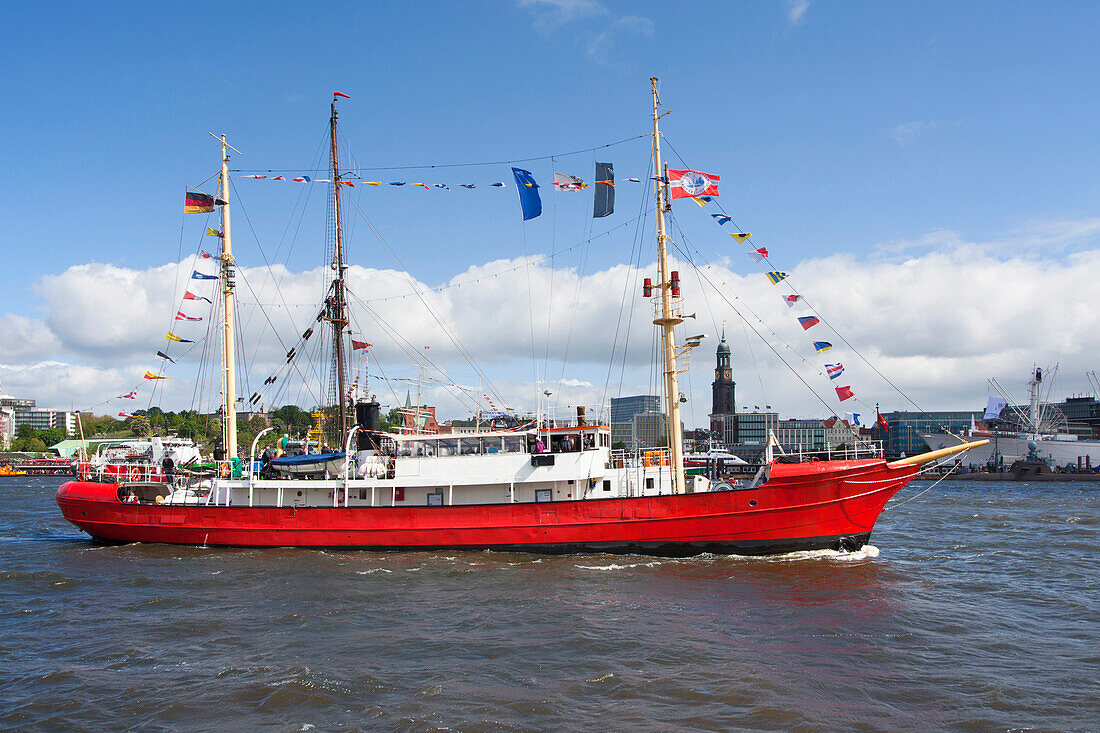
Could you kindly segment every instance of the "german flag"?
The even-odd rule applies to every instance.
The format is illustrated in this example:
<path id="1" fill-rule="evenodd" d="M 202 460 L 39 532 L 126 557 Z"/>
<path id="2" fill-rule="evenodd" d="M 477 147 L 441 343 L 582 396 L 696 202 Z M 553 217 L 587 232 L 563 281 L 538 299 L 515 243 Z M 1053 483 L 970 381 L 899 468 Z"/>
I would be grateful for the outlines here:
<path id="1" fill-rule="evenodd" d="M 207 213 L 214 211 L 214 198 L 206 194 L 195 192 L 186 192 L 185 197 L 185 213 Z"/>

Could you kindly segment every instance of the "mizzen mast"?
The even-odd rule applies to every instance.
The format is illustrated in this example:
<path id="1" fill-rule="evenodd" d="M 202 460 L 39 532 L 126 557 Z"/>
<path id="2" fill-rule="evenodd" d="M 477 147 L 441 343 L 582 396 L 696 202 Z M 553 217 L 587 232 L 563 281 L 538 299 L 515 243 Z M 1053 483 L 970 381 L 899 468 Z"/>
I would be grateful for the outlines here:
<path id="1" fill-rule="evenodd" d="M 346 266 L 344 262 L 342 235 L 340 176 L 338 157 L 337 118 L 336 96 L 334 96 L 331 106 L 330 128 L 332 184 L 334 215 L 334 254 L 331 266 L 335 272 L 331 292 L 327 300 L 327 317 L 333 328 L 333 367 L 335 374 L 337 405 L 336 427 L 338 444 L 349 430 L 348 417 L 344 336 L 348 322 L 346 304 L 345 282 Z"/>
<path id="2" fill-rule="evenodd" d="M 680 394 L 678 384 L 677 357 L 674 333 L 674 327 L 683 322 L 683 318 L 674 312 L 672 300 L 674 287 L 678 292 L 678 281 L 674 284 L 671 277 L 667 251 L 668 236 L 666 232 L 665 213 L 671 209 L 669 196 L 667 171 L 662 165 L 660 144 L 659 119 L 669 112 L 659 113 L 660 100 L 657 89 L 658 78 L 651 78 L 653 131 L 652 138 L 654 176 L 657 180 L 655 199 L 660 277 L 660 311 L 653 323 L 661 328 L 663 362 L 665 377 L 665 389 L 667 425 L 673 483 L 673 494 L 685 493 L 680 405 Z"/>

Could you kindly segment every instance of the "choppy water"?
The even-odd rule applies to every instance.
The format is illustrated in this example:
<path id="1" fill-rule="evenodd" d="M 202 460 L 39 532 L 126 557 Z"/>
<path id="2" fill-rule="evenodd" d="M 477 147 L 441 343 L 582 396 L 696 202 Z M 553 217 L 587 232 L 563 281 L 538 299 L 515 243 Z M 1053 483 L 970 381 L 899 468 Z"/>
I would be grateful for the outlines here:
<path id="1" fill-rule="evenodd" d="M 858 554 L 805 553 L 768 559 L 710 557 L 682 560 L 590 555 L 542 558 L 517 554 L 371 553 L 93 545 L 61 519 L 53 499 L 58 479 L 0 478 L 0 728 L 10 729 L 367 730 L 431 731 L 850 730 L 1100 730 L 1100 486 L 1085 484 L 944 484 L 882 516 L 871 546 Z"/>

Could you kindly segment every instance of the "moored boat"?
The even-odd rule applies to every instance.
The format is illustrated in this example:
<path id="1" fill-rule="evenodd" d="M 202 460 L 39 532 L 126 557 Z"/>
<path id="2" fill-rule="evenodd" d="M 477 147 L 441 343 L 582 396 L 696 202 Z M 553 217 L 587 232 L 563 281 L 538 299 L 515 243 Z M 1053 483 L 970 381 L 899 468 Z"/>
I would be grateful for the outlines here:
<path id="1" fill-rule="evenodd" d="M 992 415 L 987 408 L 987 419 L 1001 423 L 996 427 L 974 425 L 960 434 L 967 439 L 986 439 L 987 444 L 976 447 L 966 455 L 967 461 L 977 466 L 1007 469 L 1017 462 L 1042 462 L 1052 467 L 1100 467 L 1100 441 L 1082 439 L 1066 430 L 1066 419 L 1056 407 L 1043 401 L 1044 370 L 1036 365 L 1032 370 L 1028 382 L 1028 402 L 1022 407 L 1009 406 L 1008 396 L 996 381 L 991 379 L 989 383 L 1005 395 Z M 929 432 L 921 435 L 930 448 L 936 449 L 958 444 L 959 438 L 947 432 Z M 1058 371 L 1056 366 L 1046 372 L 1046 382 L 1050 382 Z M 999 420 L 1002 414 L 1007 416 L 1008 420 Z"/>
<path id="2" fill-rule="evenodd" d="M 915 476 L 921 463 L 968 449 L 968 444 L 887 464 L 878 449 L 857 447 L 837 460 L 792 463 L 769 459 L 753 480 L 730 485 L 684 474 L 677 361 L 702 338 L 677 344 L 674 328 L 683 322 L 678 275 L 670 269 L 664 216 L 670 205 L 669 179 L 661 158 L 657 80 L 652 79 L 653 169 L 655 173 L 658 273 L 654 303 L 661 345 L 669 447 L 636 452 L 612 450 L 610 425 L 590 423 L 581 409 L 570 421 L 542 419 L 510 429 L 459 435 L 399 435 L 381 430 L 378 403 L 368 399 L 351 406 L 344 377 L 343 345 L 348 338 L 340 216 L 341 173 L 336 154 L 336 100 L 331 111 L 332 192 L 335 216 L 334 279 L 326 296 L 324 318 L 333 328 L 333 369 L 338 379 L 337 404 L 329 406 L 345 452 L 272 461 L 274 468 L 299 465 L 318 478 L 272 477 L 268 469 L 258 470 L 253 450 L 242 470 L 236 451 L 233 310 L 233 269 L 226 141 L 222 136 L 222 166 L 219 190 L 223 329 L 225 444 L 230 452 L 214 477 L 180 476 L 171 481 L 131 481 L 113 472 L 86 473 L 58 488 L 57 500 L 64 517 L 99 541 L 154 542 L 230 546 L 277 546 L 379 549 L 484 549 L 553 552 L 601 551 L 685 555 L 707 552 L 755 554 L 826 548 L 855 549 L 866 543 L 886 502 Z"/>

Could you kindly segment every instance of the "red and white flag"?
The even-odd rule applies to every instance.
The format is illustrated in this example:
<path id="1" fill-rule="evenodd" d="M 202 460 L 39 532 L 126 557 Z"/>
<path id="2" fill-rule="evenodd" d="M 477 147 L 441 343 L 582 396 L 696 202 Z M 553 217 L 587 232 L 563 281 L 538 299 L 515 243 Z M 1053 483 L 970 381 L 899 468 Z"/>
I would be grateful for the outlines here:
<path id="1" fill-rule="evenodd" d="M 120 411 L 118 414 L 119 419 L 120 418 L 132 418 L 133 416 L 132 414 Z"/>
<path id="2" fill-rule="evenodd" d="M 877 414 L 877 424 L 880 426 L 884 433 L 889 433 L 889 427 L 888 423 L 882 414 L 876 410 Z"/>
<path id="3" fill-rule="evenodd" d="M 204 320 L 200 317 L 192 317 L 188 316 L 181 311 L 177 311 L 176 315 L 175 320 L 180 321 L 196 322 Z"/>
<path id="4" fill-rule="evenodd" d="M 373 345 L 364 341 L 357 341 L 353 339 L 351 340 L 352 350 L 359 350 L 366 349 Z"/>
<path id="5" fill-rule="evenodd" d="M 762 247 L 748 253 L 754 262 L 758 263 L 768 257 L 768 252 L 766 248 Z"/>
<path id="6" fill-rule="evenodd" d="M 344 93 L 338 91 L 334 91 L 333 93 L 334 97 L 341 97 L 350 99 L 350 96 Z"/>
<path id="7" fill-rule="evenodd" d="M 835 390 L 840 401 L 844 401 L 850 398 L 854 397 L 854 394 L 849 386 L 837 386 Z"/>
<path id="8" fill-rule="evenodd" d="M 800 300 L 801 296 L 796 294 L 785 296 L 785 301 L 788 307 L 788 308 L 792 307 Z"/>
<path id="9" fill-rule="evenodd" d="M 119 399 L 136 399 L 137 395 L 137 391 L 132 391 L 130 393 L 118 396 Z"/>
<path id="10" fill-rule="evenodd" d="M 720 176 L 691 170 L 673 170 L 669 169 L 669 184 L 671 191 L 670 195 L 672 199 L 706 196 L 719 196 Z"/>

